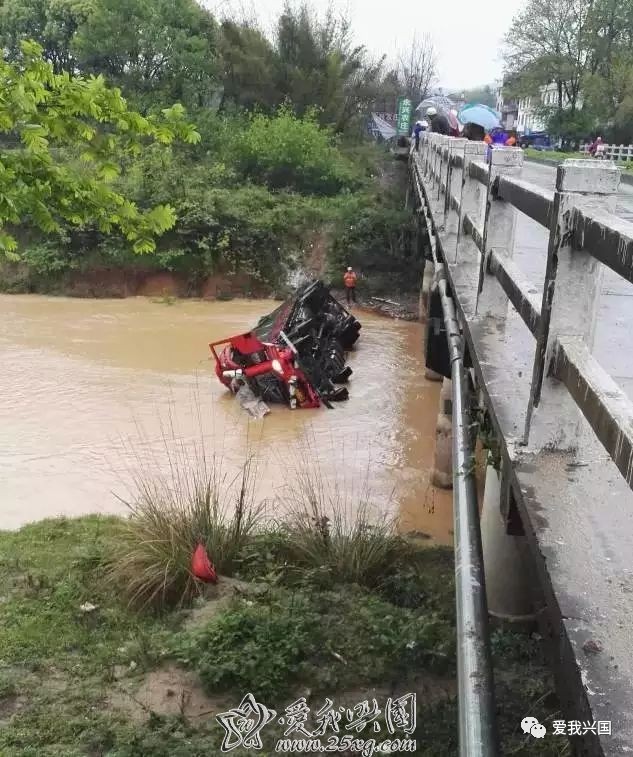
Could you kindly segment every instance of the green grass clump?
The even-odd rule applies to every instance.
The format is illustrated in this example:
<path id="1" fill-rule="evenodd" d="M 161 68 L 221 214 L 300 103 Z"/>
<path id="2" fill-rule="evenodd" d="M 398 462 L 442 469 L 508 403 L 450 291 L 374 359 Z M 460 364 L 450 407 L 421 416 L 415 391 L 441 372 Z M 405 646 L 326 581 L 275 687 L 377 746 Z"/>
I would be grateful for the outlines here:
<path id="1" fill-rule="evenodd" d="M 156 625 L 151 618 L 128 612 L 123 604 L 115 601 L 115 594 L 104 575 L 115 544 L 120 523 L 118 519 L 91 516 L 78 520 L 59 519 L 44 521 L 24 527 L 20 532 L 1 533 L 0 588 L 2 621 L 0 625 L 0 656 L 14 664 L 36 670 L 53 657 L 57 668 L 64 671 L 99 672 L 107 671 L 117 660 L 113 650 L 132 634 L 141 639 L 153 635 Z M 96 606 L 96 610 L 86 613 L 81 608 L 86 602 Z M 151 654 L 149 643 L 145 654 Z"/>
<path id="2" fill-rule="evenodd" d="M 209 461 L 195 450 L 175 447 L 169 450 L 168 474 L 147 474 L 144 468 L 135 478 L 135 491 L 126 502 L 130 515 L 123 523 L 115 549 L 110 574 L 111 579 L 133 605 L 158 609 L 189 604 L 200 592 L 203 586 L 191 573 L 192 554 L 199 543 L 204 545 L 218 573 L 231 575 L 242 552 L 251 539 L 260 522 L 263 508 L 253 502 L 251 470 L 248 461 L 237 478 L 227 482 L 215 460 Z"/>
<path id="3" fill-rule="evenodd" d="M 302 683 L 315 692 L 330 693 L 350 685 L 386 684 L 406 677 L 409 671 L 451 672 L 454 667 L 454 633 L 449 623 L 432 613 L 398 608 L 358 587 L 341 587 L 336 591 L 320 591 L 308 585 L 301 589 L 272 589 L 264 596 L 236 600 L 202 629 L 184 632 L 177 637 L 174 650 L 179 662 L 196 670 L 209 693 L 250 691 L 268 701 L 280 701 Z"/>

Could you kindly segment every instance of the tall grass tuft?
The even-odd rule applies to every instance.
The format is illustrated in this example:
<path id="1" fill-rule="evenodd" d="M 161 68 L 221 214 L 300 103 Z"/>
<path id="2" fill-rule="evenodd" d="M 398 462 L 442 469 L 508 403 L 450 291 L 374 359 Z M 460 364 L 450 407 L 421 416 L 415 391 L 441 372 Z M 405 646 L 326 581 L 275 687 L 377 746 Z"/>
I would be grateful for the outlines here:
<path id="1" fill-rule="evenodd" d="M 132 474 L 131 495 L 120 499 L 128 507 L 129 517 L 122 523 L 117 547 L 108 576 L 124 593 L 132 605 L 160 609 L 167 606 L 187 605 L 204 587 L 191 573 L 191 558 L 197 543 L 204 544 L 218 573 L 229 575 L 233 572 L 238 557 L 252 538 L 264 512 L 264 504 L 255 505 L 253 494 L 255 472 L 252 458 L 248 458 L 238 475 L 231 479 L 223 472 L 221 460 L 215 457 L 207 458 L 203 443 L 181 442 L 171 427 L 163 432 L 161 465 L 147 466 L 143 447 L 132 451 L 138 462 Z"/>
<path id="2" fill-rule="evenodd" d="M 302 466 L 294 472 L 293 483 L 288 486 L 283 496 L 282 506 L 289 514 L 282 526 L 286 536 L 288 563 L 302 569 L 324 571 L 336 582 L 355 583 L 369 587 L 378 586 L 394 567 L 403 563 L 412 552 L 411 544 L 397 532 L 397 517 L 376 510 L 371 501 L 371 492 L 366 480 L 359 492 L 344 494 L 345 486 L 327 484 L 316 469 Z"/>

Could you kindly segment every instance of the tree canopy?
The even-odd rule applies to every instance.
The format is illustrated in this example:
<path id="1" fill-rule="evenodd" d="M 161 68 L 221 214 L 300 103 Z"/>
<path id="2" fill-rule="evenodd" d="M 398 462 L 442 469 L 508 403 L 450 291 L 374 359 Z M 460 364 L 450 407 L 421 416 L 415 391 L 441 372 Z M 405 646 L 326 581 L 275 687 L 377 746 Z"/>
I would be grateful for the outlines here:
<path id="1" fill-rule="evenodd" d="M 174 210 L 168 205 L 160 205 L 144 212 L 110 185 L 119 172 L 121 158 L 127 154 L 138 155 L 147 140 L 168 145 L 176 138 L 193 143 L 200 138 L 194 127 L 186 122 L 182 105 L 165 109 L 160 116 L 145 117 L 129 109 L 119 90 L 109 88 L 102 76 L 88 78 L 55 72 L 52 63 L 43 60 L 41 46 L 25 41 L 15 62 L 0 61 L 0 135 L 6 135 L 0 154 L 0 249 L 5 255 L 14 256 L 17 244 L 7 227 L 27 220 L 45 232 L 56 232 L 64 222 L 74 226 L 92 224 L 105 233 L 117 227 L 133 244 L 136 252 L 147 252 L 154 249 L 154 237 L 172 226 L 175 221 Z M 59 158 L 59 148 L 71 148 L 78 158 L 75 162 Z"/>
<path id="2" fill-rule="evenodd" d="M 507 92 L 515 96 L 535 95 L 541 85 L 555 83 L 556 107 L 545 112 L 551 132 L 571 137 L 585 136 L 593 130 L 606 128 L 614 139 L 633 140 L 633 100 L 630 94 L 633 81 L 633 0 L 530 0 L 515 18 L 507 35 L 505 53 Z"/>

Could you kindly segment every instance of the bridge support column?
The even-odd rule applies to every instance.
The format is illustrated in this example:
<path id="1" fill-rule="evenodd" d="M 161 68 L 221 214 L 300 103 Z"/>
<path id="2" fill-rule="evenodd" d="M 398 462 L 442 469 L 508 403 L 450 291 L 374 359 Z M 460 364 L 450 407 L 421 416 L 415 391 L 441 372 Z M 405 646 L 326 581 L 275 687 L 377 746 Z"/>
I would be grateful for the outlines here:
<path id="1" fill-rule="evenodd" d="M 430 478 L 431 484 L 439 488 L 448 489 L 452 488 L 453 483 L 452 462 L 452 381 L 444 377 L 440 394 L 440 402 L 436 430 L 436 441 L 433 466 Z"/>
<path id="2" fill-rule="evenodd" d="M 442 328 L 443 320 L 443 315 L 441 311 L 441 305 L 438 295 L 434 263 L 428 262 L 429 269 L 428 290 L 425 294 L 425 305 L 426 327 L 424 331 L 423 347 L 426 360 L 424 376 L 428 381 L 441 382 L 445 377 L 445 373 L 437 372 L 430 365 L 440 368 L 443 359 L 448 359 L 446 349 L 446 335 Z M 429 344 L 429 337 L 437 338 Z"/>
<path id="3" fill-rule="evenodd" d="M 504 621 L 519 623 L 534 620 L 529 571 L 525 567 L 522 555 L 522 543 L 526 537 L 508 534 L 502 504 L 503 491 L 501 474 L 492 465 L 488 465 L 486 471 L 483 504 L 480 523 L 488 608 L 490 615 Z"/>
<path id="4" fill-rule="evenodd" d="M 429 304 L 430 294 L 432 287 L 434 275 L 434 265 L 432 261 L 426 260 L 425 262 L 422 280 L 422 284 L 420 298 L 420 321 L 426 324 L 429 314 Z"/>

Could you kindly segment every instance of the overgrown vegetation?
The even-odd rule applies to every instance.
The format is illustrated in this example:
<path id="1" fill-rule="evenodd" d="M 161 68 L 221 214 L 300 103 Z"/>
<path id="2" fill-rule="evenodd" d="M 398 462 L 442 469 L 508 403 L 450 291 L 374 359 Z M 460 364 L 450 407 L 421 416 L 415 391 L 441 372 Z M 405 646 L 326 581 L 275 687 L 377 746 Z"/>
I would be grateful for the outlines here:
<path id="1" fill-rule="evenodd" d="M 516 15 L 506 38 L 505 62 L 507 95 L 515 98 L 532 97 L 551 134 L 561 137 L 564 144 L 573 144 L 592 135 L 602 134 L 611 142 L 628 144 L 633 138 L 633 100 L 631 93 L 633 70 L 632 42 L 633 38 L 632 6 L 630 0 L 529 0 Z M 553 102 L 549 99 L 541 104 L 538 88 L 552 85 Z"/>
<path id="2" fill-rule="evenodd" d="M 0 287 L 8 291 L 73 291 L 73 283 L 102 272 L 103 293 L 108 295 L 107 272 L 127 272 L 130 282 L 157 271 L 174 273 L 180 294 L 203 294 L 208 276 L 230 278 L 244 292 L 283 292 L 289 271 L 303 266 L 317 237 L 322 259 L 309 261 L 313 270 L 324 272 L 324 256 L 330 255 L 330 269 L 338 284 L 341 265 L 352 261 L 378 291 L 415 287 L 416 279 L 401 272 L 407 269 L 409 217 L 400 212 L 402 197 L 385 186 L 386 153 L 362 142 L 364 112 L 381 91 L 396 100 L 399 73 L 383 71 L 383 61 L 372 61 L 363 48 L 352 45 L 350 24 L 330 13 L 320 18 L 307 6 L 287 6 L 278 18 L 276 34 L 270 39 L 251 22 L 220 21 L 193 0 L 170 2 L 102 0 L 92 3 L 51 0 L 24 3 L 9 0 L 0 6 L 0 36 L 10 66 L 23 66 L 21 46 L 32 37 L 40 44 L 44 61 L 32 59 L 30 66 L 50 67 L 49 79 L 78 93 L 82 76 L 99 76 L 84 93 L 85 109 L 75 117 L 86 136 L 94 131 L 96 95 L 107 83 L 118 86 L 151 125 L 164 108 L 172 119 L 183 112 L 172 103 L 183 103 L 195 129 L 184 136 L 201 135 L 200 145 L 167 147 L 170 134 L 162 125 L 157 144 L 132 153 L 110 138 L 99 144 L 108 161 L 96 168 L 84 162 L 85 151 L 68 139 L 55 154 L 56 165 L 104 196 L 130 198 L 120 213 L 99 214 L 91 205 L 78 215 L 74 207 L 50 224 L 46 197 L 35 209 L 6 216 L 19 243 L 20 261 L 0 266 Z M 0 149 L 2 164 L 16 157 L 14 123 L 10 123 Z M 131 235 L 126 215 L 134 209 L 152 227 Z M 49 138 L 45 129 L 39 136 L 28 127 L 26 137 Z M 432 73 L 432 56 L 428 59 L 426 85 Z M 163 233 L 154 251 L 153 236 Z M 49 199 L 65 195 L 52 189 Z M 110 95 L 124 103 L 117 90 Z M 161 216 L 154 207 L 170 210 Z"/>
<path id="3" fill-rule="evenodd" d="M 418 692 L 418 755 L 456 755 L 454 567 L 450 548 L 423 546 L 398 533 L 395 519 L 377 517 L 367 491 L 347 500 L 338 488 L 329 489 L 314 474 L 292 474 L 293 486 L 277 499 L 275 511 L 284 515 L 272 520 L 258 503 L 249 463 L 238 478 L 227 479 L 219 462 L 166 432 L 167 475 L 156 477 L 146 464 L 132 482 L 128 519 L 90 517 L 46 521 L 0 536 L 0 753 L 4 755 L 119 755 L 146 757 L 219 753 L 221 730 L 213 715 L 235 706 L 247 692 L 279 712 L 302 696 L 315 714 L 327 699 L 352 707 L 368 697 L 384 707 L 387 697 Z M 521 635 L 496 634 L 492 649 L 499 659 L 500 715 L 505 746 L 519 754 L 532 754 L 516 726 L 525 714 L 550 718 L 557 707 L 537 642 Z M 200 542 L 208 550 L 220 575 L 217 586 L 202 585 L 191 574 L 191 553 Z M 276 721 L 266 728 L 263 753 L 270 756 L 283 730 Z M 197 709 L 188 705 L 192 689 L 196 689 Z"/>
<path id="4" fill-rule="evenodd" d="M 240 553 L 237 572 L 252 580 L 234 583 L 233 598 L 196 601 L 200 612 L 183 625 L 189 614 L 177 607 L 159 613 L 133 610 L 108 576 L 123 528 L 130 528 L 119 520 L 93 516 L 74 520 L 60 519 L 27 526 L 17 533 L 0 533 L 0 643 L 3 651 L 0 672 L 0 753 L 9 757 L 100 754 L 133 757 L 218 754 L 222 734 L 213 714 L 236 704 L 247 691 L 257 692 L 260 701 L 279 710 L 302 695 L 316 711 L 326 698 L 353 703 L 374 695 L 381 705 L 391 691 L 418 691 L 418 755 L 456 755 L 456 707 L 452 682 L 455 662 L 451 550 L 439 548 L 406 547 L 413 561 L 392 568 L 373 589 L 338 580 L 334 575 L 288 563 L 284 536 L 275 529 L 252 535 Z M 504 753 L 564 755 L 563 746 L 554 736 L 536 745 L 527 741 L 516 726 L 528 712 L 546 722 L 557 710 L 538 641 L 519 634 L 497 633 L 493 639 Z M 147 675 L 177 661 L 192 670 L 210 696 L 207 715 L 199 719 L 188 716 L 185 701 L 181 713 L 149 712 L 136 707 L 134 716 L 124 702 L 141 701 Z M 271 725 L 262 754 L 273 754 L 273 737 L 280 732 Z M 231 582 L 222 575 L 218 587 Z M 160 701 L 170 701 L 165 691 Z"/>

